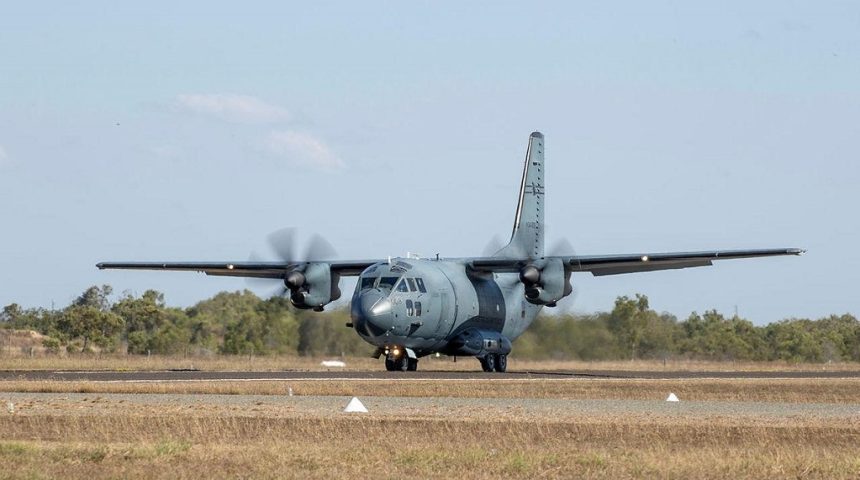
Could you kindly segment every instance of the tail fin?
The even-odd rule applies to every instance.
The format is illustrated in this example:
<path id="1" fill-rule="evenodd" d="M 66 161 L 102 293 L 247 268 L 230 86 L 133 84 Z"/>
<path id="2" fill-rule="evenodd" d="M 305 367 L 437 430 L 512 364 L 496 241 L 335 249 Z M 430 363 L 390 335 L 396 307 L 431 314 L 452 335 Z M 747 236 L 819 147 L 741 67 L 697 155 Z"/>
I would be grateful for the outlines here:
<path id="1" fill-rule="evenodd" d="M 539 132 L 534 132 L 530 135 L 526 156 L 512 236 L 509 244 L 498 252 L 496 256 L 512 258 L 539 258 L 544 256 L 544 222 L 545 198 L 544 181 L 545 176 L 544 161 L 544 136 Z"/>

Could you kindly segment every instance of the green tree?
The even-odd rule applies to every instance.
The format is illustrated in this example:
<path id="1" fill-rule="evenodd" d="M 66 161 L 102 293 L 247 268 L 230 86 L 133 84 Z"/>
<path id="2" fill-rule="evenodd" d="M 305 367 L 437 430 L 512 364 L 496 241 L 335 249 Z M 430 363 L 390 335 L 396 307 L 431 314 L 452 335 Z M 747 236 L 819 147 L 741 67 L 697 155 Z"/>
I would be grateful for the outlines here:
<path id="1" fill-rule="evenodd" d="M 853 315 L 845 314 L 843 315 L 832 315 L 815 322 L 815 333 L 822 345 L 822 361 L 860 361 L 860 323 Z"/>
<path id="2" fill-rule="evenodd" d="M 281 354 L 296 354 L 300 340 L 299 331 L 299 322 L 294 309 L 291 305 L 288 298 L 280 296 L 274 296 L 263 302 L 258 307 L 258 312 L 263 315 L 264 320 L 263 331 L 263 342 L 267 352 Z"/>
<path id="3" fill-rule="evenodd" d="M 91 286 L 80 295 L 73 303 L 74 306 L 89 307 L 104 311 L 109 309 L 110 305 L 109 297 L 112 293 L 113 289 L 110 285 L 102 285 L 101 287 L 95 286 Z"/>
<path id="4" fill-rule="evenodd" d="M 233 320 L 227 325 L 221 352 L 231 354 L 261 354 L 265 353 L 262 340 L 263 338 L 263 329 L 261 317 L 255 312 L 244 312 L 240 318 Z"/>
<path id="5" fill-rule="evenodd" d="M 344 327 L 349 320 L 349 312 L 345 310 L 333 310 L 322 313 L 308 312 L 302 312 L 298 313 L 299 321 L 299 336 L 298 351 L 300 355 L 312 356 L 319 355 L 369 355 L 374 348 L 362 340 L 353 329 Z"/>
<path id="6" fill-rule="evenodd" d="M 619 340 L 622 350 L 628 352 L 629 358 L 634 359 L 638 357 L 641 343 L 649 322 L 648 314 L 649 308 L 648 299 L 646 295 L 636 294 L 635 299 L 624 296 L 618 298 L 612 311 L 609 315 L 608 324 L 609 328 Z"/>
<path id="7" fill-rule="evenodd" d="M 164 304 L 164 298 L 162 293 L 152 290 L 147 290 L 139 299 L 127 294 L 111 307 L 111 311 L 122 318 L 125 323 L 125 329 L 124 336 L 128 346 L 128 353 L 141 354 L 149 352 L 166 353 L 155 347 L 154 340 L 160 329 L 166 328 L 168 320 L 168 312 Z"/>
<path id="8" fill-rule="evenodd" d="M 660 314 L 652 310 L 648 309 L 639 314 L 644 316 L 645 327 L 640 338 L 639 353 L 640 357 L 647 358 L 659 358 L 664 359 L 677 352 L 677 340 L 681 336 L 680 327 L 675 316 L 666 313 Z"/>
<path id="9" fill-rule="evenodd" d="M 778 359 L 796 362 L 810 361 L 815 362 L 820 361 L 822 357 L 822 346 L 814 334 L 811 321 L 804 319 L 789 319 L 767 325 L 765 329 L 765 335 L 773 352 L 774 359 Z"/>
<path id="10" fill-rule="evenodd" d="M 747 320 L 736 317 L 728 319 L 715 310 L 708 310 L 701 316 L 694 311 L 682 325 L 685 336 L 682 345 L 684 352 L 693 356 L 717 360 L 752 360 L 766 357 L 768 349 L 762 337 L 762 333 Z"/>
<path id="11" fill-rule="evenodd" d="M 111 351 L 115 349 L 119 334 L 123 331 L 124 325 L 122 318 L 112 312 L 100 310 L 91 306 L 72 305 L 63 312 L 58 325 L 59 330 L 65 333 L 69 339 L 83 339 L 83 351 L 88 351 L 91 343 L 105 349 Z"/>
<path id="12" fill-rule="evenodd" d="M 177 322 L 169 322 L 158 329 L 152 336 L 149 341 L 149 347 L 152 352 L 163 354 L 174 354 L 187 353 L 191 343 L 191 333 L 184 322 L 179 321 Z M 174 312 L 184 317 L 184 312 Z"/>
<path id="13" fill-rule="evenodd" d="M 9 325 L 15 324 L 24 316 L 24 312 L 22 308 L 17 303 L 13 303 L 4 307 L 2 312 L 0 312 L 0 322 Z"/>

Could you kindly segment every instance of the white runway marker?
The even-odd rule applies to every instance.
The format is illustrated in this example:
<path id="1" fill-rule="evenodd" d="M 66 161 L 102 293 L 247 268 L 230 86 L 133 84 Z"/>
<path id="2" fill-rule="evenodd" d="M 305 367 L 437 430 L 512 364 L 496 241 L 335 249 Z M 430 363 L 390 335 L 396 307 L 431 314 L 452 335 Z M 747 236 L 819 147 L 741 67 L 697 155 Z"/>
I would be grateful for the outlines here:
<path id="1" fill-rule="evenodd" d="M 670 402 L 679 402 L 679 400 L 677 396 L 675 394 L 670 392 L 670 393 L 666 399 L 665 401 Z"/>
<path id="2" fill-rule="evenodd" d="M 321 365 L 327 367 L 339 367 L 341 368 L 346 366 L 345 362 L 337 360 L 325 360 L 321 362 Z"/>
<path id="3" fill-rule="evenodd" d="M 348 404 L 344 410 L 344 412 L 351 413 L 368 413 L 367 409 L 357 397 L 353 397 Z"/>

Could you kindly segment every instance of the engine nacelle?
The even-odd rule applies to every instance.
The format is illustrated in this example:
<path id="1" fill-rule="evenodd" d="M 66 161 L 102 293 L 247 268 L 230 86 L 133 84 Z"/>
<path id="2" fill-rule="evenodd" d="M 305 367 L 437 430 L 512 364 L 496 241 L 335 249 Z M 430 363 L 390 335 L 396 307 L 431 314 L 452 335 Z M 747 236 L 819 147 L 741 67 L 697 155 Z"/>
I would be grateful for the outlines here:
<path id="1" fill-rule="evenodd" d="M 537 264 L 524 266 L 519 275 L 525 287 L 525 298 L 532 304 L 554 306 L 556 302 L 573 292 L 570 282 L 570 272 L 566 272 L 561 259 L 555 258 L 543 261 Z"/>
<path id="2" fill-rule="evenodd" d="M 321 311 L 325 305 L 341 297 L 339 286 L 339 275 L 331 272 L 330 264 L 324 263 L 310 263 L 301 268 L 290 271 L 284 278 L 284 283 L 291 292 L 290 301 L 297 308 Z"/>

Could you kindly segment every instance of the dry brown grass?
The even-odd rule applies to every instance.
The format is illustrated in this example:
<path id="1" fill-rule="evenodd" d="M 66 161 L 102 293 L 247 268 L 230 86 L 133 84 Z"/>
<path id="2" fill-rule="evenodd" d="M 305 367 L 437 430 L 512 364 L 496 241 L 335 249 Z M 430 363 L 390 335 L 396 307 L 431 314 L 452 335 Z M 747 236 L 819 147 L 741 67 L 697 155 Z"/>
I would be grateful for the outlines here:
<path id="1" fill-rule="evenodd" d="M 368 417 L 292 418 L 165 416 L 45 416 L 0 416 L 4 440 L 0 442 L 0 465 L 5 466 L 2 476 L 11 478 L 48 477 L 85 478 L 129 477 L 156 478 L 240 477 L 245 478 L 455 478 L 560 478 L 583 477 L 644 478 L 662 477 L 677 478 L 855 478 L 860 469 L 856 446 L 859 439 L 857 426 L 818 425 L 813 421 L 786 422 L 781 425 L 741 425 L 731 422 L 700 423 L 681 419 L 669 424 L 639 419 L 583 419 L 579 421 L 523 420 L 519 421 L 403 419 Z"/>
<path id="2" fill-rule="evenodd" d="M 406 399 L 398 409 L 356 416 L 340 414 L 339 408 L 294 408 L 282 399 L 289 388 L 307 404 L 340 405 L 340 396 L 368 397 L 366 403 L 390 397 L 455 397 L 484 398 L 662 400 L 672 390 L 685 401 L 825 403 L 860 405 L 860 379 L 695 379 L 673 380 L 565 378 L 471 380 L 417 380 L 404 378 L 379 380 L 113 382 L 1 381 L 0 391 L 16 396 L 16 414 L 0 411 L 0 478 L 232 478 L 800 478 L 860 478 L 860 412 L 846 416 L 780 415 L 718 413 L 651 413 L 642 410 L 628 414 L 566 411 L 559 415 L 540 415 L 516 405 L 499 411 L 467 405 L 417 411 Z M 134 370 L 181 368 L 178 358 L 118 357 L 40 361 L 41 369 Z M 525 370 L 612 369 L 725 370 L 728 364 L 620 362 L 596 364 L 512 361 L 510 367 Z M 319 359 L 287 357 L 250 359 L 253 370 L 318 369 Z M 247 359 L 216 357 L 194 366 L 208 370 L 248 370 Z M 236 403 L 232 397 L 193 397 L 182 402 L 151 400 L 153 394 L 195 394 L 268 395 Z M 734 370 L 812 369 L 854 370 L 855 365 L 801 366 L 734 364 Z M 475 361 L 433 360 L 421 364 L 429 369 L 476 369 Z M 347 359 L 349 369 L 379 369 L 381 365 L 373 359 Z M 10 392 L 58 392 L 57 396 L 24 395 Z M 134 397 L 110 397 L 113 392 Z"/>
<path id="3" fill-rule="evenodd" d="M 643 409 L 625 414 L 564 409 L 561 415 L 536 415 L 534 410 L 515 408 L 477 408 L 438 402 L 443 410 L 414 409 L 407 401 L 383 400 L 392 410 L 371 407 L 371 414 L 354 416 L 338 412 L 343 398 L 307 397 L 284 402 L 286 382 L 193 382 L 157 383 L 27 382 L 1 382 L 5 391 L 20 391 L 33 386 L 48 390 L 90 385 L 96 391 L 187 393 L 232 388 L 234 393 L 268 393 L 279 397 L 192 397 L 176 402 L 173 397 L 106 395 L 15 395 L 16 414 L 0 413 L 0 478 L 201 478 L 533 478 L 856 478 L 860 473 L 860 416 L 775 415 L 709 413 L 704 415 L 681 410 Z M 306 381 L 289 383 L 297 395 L 393 394 L 478 397 L 602 398 L 663 398 L 667 387 L 680 387 L 682 381 L 569 379 L 436 381 Z M 687 380 L 691 390 L 680 394 L 685 401 L 693 397 L 750 400 L 749 394 L 780 401 L 804 401 L 814 393 L 857 404 L 858 381 L 849 379 L 801 380 Z"/>
<path id="4" fill-rule="evenodd" d="M 176 369 L 196 369 L 210 371 L 280 371 L 287 370 L 314 371 L 327 370 L 319 363 L 325 359 L 332 359 L 337 357 L 263 356 L 231 356 L 223 355 L 201 356 L 178 356 L 156 355 L 150 357 L 135 355 L 77 355 L 54 356 L 50 355 L 30 357 L 22 355 L 0 356 L 0 370 L 25 370 L 148 371 Z M 587 362 L 582 361 L 528 360 L 517 359 L 515 355 L 509 359 L 509 369 L 513 371 L 716 371 L 860 371 L 860 363 L 829 363 L 823 364 L 776 362 L 725 362 L 682 360 L 659 361 L 655 360 Z M 458 358 L 456 362 L 450 357 L 426 357 L 421 360 L 420 370 L 473 371 L 481 369 L 474 358 Z M 383 370 L 382 361 L 368 357 L 347 357 L 345 371 Z"/>
<path id="5" fill-rule="evenodd" d="M 14 356 L 0 357 L 0 370 L 57 370 L 80 371 L 159 371 L 175 369 L 195 369 L 209 371 L 277 371 L 290 370 L 303 371 L 326 370 L 319 364 L 323 360 L 337 357 L 264 356 L 235 356 L 223 355 L 201 356 L 184 356 L 154 355 L 150 357 L 137 355 L 107 355 L 86 354 L 80 355 L 25 357 L 27 356 Z M 346 370 L 380 369 L 381 362 L 369 357 L 351 357 L 346 359 L 347 365 Z"/>
<path id="6" fill-rule="evenodd" d="M 671 391 L 683 399 L 693 401 L 721 401 L 860 404 L 860 379 L 680 379 L 676 380 L 650 379 L 541 379 L 481 380 L 414 380 L 410 379 L 374 380 L 289 380 L 221 381 L 129 382 L 54 381 L 0 381 L 0 392 L 85 393 L 273 395 L 285 395 L 291 388 L 295 395 L 338 396 L 508 398 L 610 399 L 629 400 L 647 400 L 662 399 Z"/>

